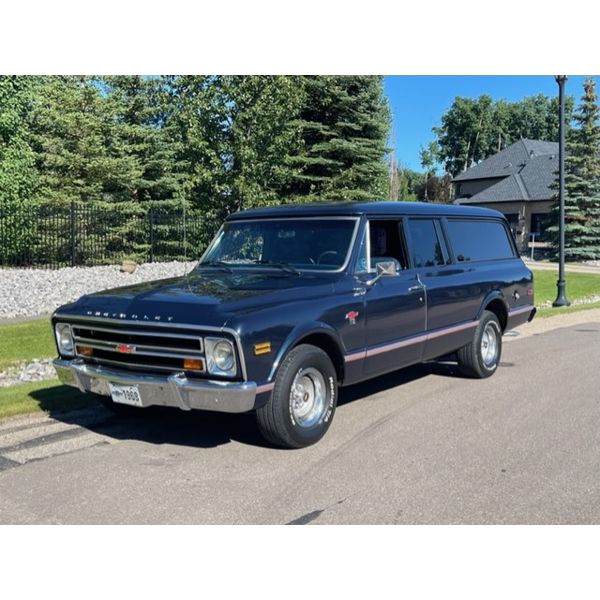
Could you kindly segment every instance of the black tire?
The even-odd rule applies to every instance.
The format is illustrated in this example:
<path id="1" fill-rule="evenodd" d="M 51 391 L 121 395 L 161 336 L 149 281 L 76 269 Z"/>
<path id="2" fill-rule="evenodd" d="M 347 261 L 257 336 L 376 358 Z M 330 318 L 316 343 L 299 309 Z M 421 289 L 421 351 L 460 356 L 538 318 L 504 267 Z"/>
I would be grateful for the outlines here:
<path id="1" fill-rule="evenodd" d="M 495 314 L 490 311 L 484 311 L 474 332 L 472 341 L 463 347 L 457 352 L 458 364 L 461 371 L 465 376 L 476 378 L 487 378 L 494 374 L 500 362 L 502 350 L 502 329 L 498 319 Z M 494 336 L 495 349 L 484 355 L 484 351 L 483 347 L 488 339 L 488 347 L 492 345 L 489 337 L 484 340 L 484 336 Z"/>
<path id="2" fill-rule="evenodd" d="M 278 371 L 272 393 L 268 403 L 256 411 L 257 424 L 262 435 L 270 442 L 278 446 L 288 448 L 301 448 L 314 444 L 322 438 L 329 428 L 334 416 L 337 403 L 337 377 L 335 369 L 329 356 L 320 348 L 306 344 L 293 348 L 283 361 Z M 302 414 L 304 403 L 315 409 L 307 413 L 306 419 Z M 292 385 L 296 379 L 297 388 L 292 391 Z M 298 395 L 298 390 L 304 390 L 302 397 Z M 312 385 L 312 399 L 310 392 Z"/>

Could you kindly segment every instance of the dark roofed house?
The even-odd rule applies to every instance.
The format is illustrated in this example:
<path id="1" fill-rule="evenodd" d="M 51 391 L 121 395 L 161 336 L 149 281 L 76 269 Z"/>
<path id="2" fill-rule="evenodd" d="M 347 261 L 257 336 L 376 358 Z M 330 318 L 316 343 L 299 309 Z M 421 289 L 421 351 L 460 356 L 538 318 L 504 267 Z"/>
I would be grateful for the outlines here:
<path id="1" fill-rule="evenodd" d="M 503 150 L 458 175 L 453 179 L 455 203 L 460 204 L 481 206 L 495 209 L 504 213 L 509 220 L 519 246 L 522 251 L 526 251 L 531 232 L 536 234 L 536 240 L 543 240 L 545 219 L 552 206 L 553 191 L 552 186 L 556 180 L 558 168 L 558 143 L 535 140 L 521 139 Z"/>

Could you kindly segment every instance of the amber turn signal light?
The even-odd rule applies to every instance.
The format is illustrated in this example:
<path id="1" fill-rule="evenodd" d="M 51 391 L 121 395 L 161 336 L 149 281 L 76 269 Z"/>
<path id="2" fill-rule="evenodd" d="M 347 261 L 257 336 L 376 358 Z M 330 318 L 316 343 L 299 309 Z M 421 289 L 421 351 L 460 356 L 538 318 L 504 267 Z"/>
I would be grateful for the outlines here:
<path id="1" fill-rule="evenodd" d="M 193 370 L 203 370 L 203 364 L 202 360 L 198 359 L 184 358 L 183 363 L 183 365 L 184 369 Z"/>
<path id="2" fill-rule="evenodd" d="M 76 346 L 77 350 L 77 353 L 82 356 L 93 356 L 93 348 L 89 346 L 82 345 L 78 345 Z"/>
<path id="3" fill-rule="evenodd" d="M 256 355 L 260 355 L 268 353 L 271 351 L 271 342 L 267 341 L 265 342 L 258 343 L 253 346 L 254 354 Z"/>

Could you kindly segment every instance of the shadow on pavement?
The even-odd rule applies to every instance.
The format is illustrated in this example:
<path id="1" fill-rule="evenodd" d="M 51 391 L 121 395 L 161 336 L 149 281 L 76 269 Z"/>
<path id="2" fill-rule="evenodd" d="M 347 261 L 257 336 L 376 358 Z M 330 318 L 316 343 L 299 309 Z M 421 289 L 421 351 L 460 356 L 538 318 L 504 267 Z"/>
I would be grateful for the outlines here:
<path id="1" fill-rule="evenodd" d="M 234 414 L 194 411 L 186 412 L 171 408 L 153 407 L 142 409 L 132 409 L 125 414 L 116 414 L 106 408 L 92 395 L 83 396 L 89 400 L 85 409 L 65 412 L 61 409 L 54 409 L 46 390 L 38 390 L 30 394 L 56 420 L 85 428 L 96 433 L 120 440 L 137 440 L 153 444 L 171 444 L 202 448 L 211 448 L 235 441 L 245 444 L 268 448 L 274 447 L 263 439 L 258 430 L 252 413 Z M 344 405 L 432 374 L 451 377 L 459 376 L 456 364 L 444 362 L 433 362 L 418 365 L 384 375 L 368 381 L 341 389 L 337 407 L 343 410 Z"/>

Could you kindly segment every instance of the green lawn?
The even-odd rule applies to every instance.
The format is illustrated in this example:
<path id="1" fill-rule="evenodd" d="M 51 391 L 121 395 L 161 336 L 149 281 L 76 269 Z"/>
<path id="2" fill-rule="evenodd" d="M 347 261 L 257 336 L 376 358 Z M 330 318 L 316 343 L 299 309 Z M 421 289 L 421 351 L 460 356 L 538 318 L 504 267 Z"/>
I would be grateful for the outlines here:
<path id="1" fill-rule="evenodd" d="M 10 417 L 15 415 L 40 411 L 51 412 L 79 408 L 95 404 L 94 396 L 83 394 L 74 388 L 63 385 L 56 379 L 43 381 L 23 383 L 6 387 L 0 387 L 0 418 Z"/>
<path id="2" fill-rule="evenodd" d="M 6 387 L 0 387 L 0 418 L 42 410 L 47 412 L 76 408 L 94 403 L 93 397 L 82 394 L 74 388 L 61 385 L 58 379 L 42 381 L 22 383 Z M 56 352 L 49 317 L 33 319 L 0 325 L 0 372 L 13 364 L 33 359 L 55 356 Z"/>
<path id="3" fill-rule="evenodd" d="M 0 371 L 4 370 L 9 365 L 22 360 L 30 360 L 34 358 L 42 358 L 57 355 L 53 339 L 49 317 L 28 320 L 0 325 Z"/>
<path id="4" fill-rule="evenodd" d="M 572 302 L 574 299 L 600 294 L 600 275 L 589 273 L 566 273 L 566 284 L 567 296 Z M 556 297 L 556 289 L 557 273 L 552 271 L 544 270 L 533 270 L 534 276 L 534 282 L 535 302 L 537 306 L 547 301 L 553 301 Z"/>

